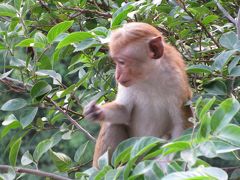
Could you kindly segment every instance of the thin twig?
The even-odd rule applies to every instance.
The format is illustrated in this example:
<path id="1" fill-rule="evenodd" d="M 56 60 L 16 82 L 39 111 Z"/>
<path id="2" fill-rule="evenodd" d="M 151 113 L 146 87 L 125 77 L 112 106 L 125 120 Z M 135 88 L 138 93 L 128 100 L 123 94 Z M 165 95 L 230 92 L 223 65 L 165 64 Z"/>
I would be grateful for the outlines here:
<path id="1" fill-rule="evenodd" d="M 80 117 L 82 119 L 84 116 L 81 114 L 77 112 L 70 109 L 65 108 L 63 107 L 59 107 L 62 108 L 64 110 L 69 112 Z"/>
<path id="2" fill-rule="evenodd" d="M 237 33 L 238 38 L 240 41 L 240 7 L 239 9 L 236 23 Z"/>
<path id="3" fill-rule="evenodd" d="M 75 11 L 86 14 L 87 13 L 99 15 L 99 16 L 107 18 L 111 18 L 113 16 L 111 14 L 107 13 L 105 13 L 94 10 L 87 9 L 83 9 L 76 7 L 75 8 L 67 7 L 62 6 L 63 9 L 66 10 L 70 10 Z"/>
<path id="4" fill-rule="evenodd" d="M 224 15 L 228 20 L 234 24 L 236 24 L 236 21 L 235 20 L 224 8 L 217 0 L 214 0 L 214 1 L 218 7 L 219 9 Z"/>
<path id="5" fill-rule="evenodd" d="M 88 138 L 94 142 L 96 142 L 96 139 L 86 130 L 75 120 L 70 116 L 61 108 L 57 105 L 57 103 L 53 101 L 53 100 L 49 98 L 44 98 L 48 100 L 47 101 L 51 102 L 56 108 L 58 110 L 74 125 L 78 129 L 85 134 Z"/>
<path id="6" fill-rule="evenodd" d="M 21 173 L 32 174 L 38 176 L 44 177 L 48 177 L 52 179 L 59 180 L 71 180 L 70 178 L 66 177 L 60 176 L 56 174 L 51 173 L 38 170 L 28 168 L 14 167 L 6 165 L 0 165 L 0 170 L 3 172 L 8 172 L 9 169 L 15 169 L 13 170 L 17 173 Z"/>

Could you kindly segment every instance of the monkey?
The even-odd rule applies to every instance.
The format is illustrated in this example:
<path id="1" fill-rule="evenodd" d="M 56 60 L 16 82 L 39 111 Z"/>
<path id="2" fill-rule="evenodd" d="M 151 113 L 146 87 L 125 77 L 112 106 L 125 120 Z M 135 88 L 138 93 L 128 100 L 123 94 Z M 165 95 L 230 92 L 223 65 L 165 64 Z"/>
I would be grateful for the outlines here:
<path id="1" fill-rule="evenodd" d="M 109 149 L 111 149 L 110 156 L 118 144 L 124 140 L 131 137 L 153 136 L 168 139 L 174 139 L 180 136 L 185 129 L 191 127 L 191 123 L 187 119 L 192 116 L 191 108 L 184 104 L 191 99 L 192 94 L 185 69 L 185 64 L 183 59 L 179 52 L 172 46 L 165 42 L 160 32 L 154 27 L 146 23 L 138 22 L 125 23 L 121 28 L 116 29 L 111 32 L 109 44 L 109 53 L 116 66 L 115 73 L 115 78 L 117 82 L 118 91 L 115 100 L 100 106 L 96 102 L 92 102 L 85 107 L 83 113 L 86 119 L 99 122 L 101 127 L 99 135 L 96 143 L 93 161 L 93 166 L 97 168 L 97 161 L 100 156 Z"/>

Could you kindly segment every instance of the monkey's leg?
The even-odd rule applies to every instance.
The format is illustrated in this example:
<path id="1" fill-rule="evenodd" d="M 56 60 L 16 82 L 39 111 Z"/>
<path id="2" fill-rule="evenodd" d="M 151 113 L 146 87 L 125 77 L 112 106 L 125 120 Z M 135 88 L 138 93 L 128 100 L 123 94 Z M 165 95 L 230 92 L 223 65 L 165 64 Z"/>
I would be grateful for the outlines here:
<path id="1" fill-rule="evenodd" d="M 116 124 L 112 124 L 108 122 L 102 122 L 100 132 L 98 137 L 97 140 L 94 153 L 93 161 L 93 165 L 94 167 L 98 167 L 98 160 L 100 156 L 104 154 L 108 149 L 109 152 L 109 158 L 111 159 L 112 154 L 113 152 L 116 148 L 119 143 L 128 138 L 129 138 L 126 125 Z"/>

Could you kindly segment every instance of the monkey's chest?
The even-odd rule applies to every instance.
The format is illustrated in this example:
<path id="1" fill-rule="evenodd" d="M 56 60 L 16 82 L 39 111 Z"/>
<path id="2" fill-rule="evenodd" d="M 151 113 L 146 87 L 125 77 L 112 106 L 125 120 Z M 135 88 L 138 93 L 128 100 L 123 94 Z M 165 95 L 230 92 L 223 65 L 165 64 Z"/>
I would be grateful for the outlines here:
<path id="1" fill-rule="evenodd" d="M 142 99 L 142 102 L 138 102 L 136 106 L 134 108 L 132 114 L 130 130 L 129 129 L 130 136 L 152 136 L 161 137 L 169 133 L 171 125 L 171 121 L 169 117 L 168 109 L 166 103 L 164 100 L 156 99 L 153 97 L 149 97 L 151 98 Z"/>

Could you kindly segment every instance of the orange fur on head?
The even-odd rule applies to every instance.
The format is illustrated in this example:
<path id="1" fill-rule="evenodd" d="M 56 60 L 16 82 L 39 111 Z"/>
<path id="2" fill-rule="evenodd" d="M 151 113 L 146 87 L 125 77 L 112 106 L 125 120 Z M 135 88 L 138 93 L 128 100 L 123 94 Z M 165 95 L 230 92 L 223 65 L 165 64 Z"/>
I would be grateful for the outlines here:
<path id="1" fill-rule="evenodd" d="M 110 39 L 109 46 L 110 54 L 116 54 L 119 50 L 120 49 L 127 45 L 128 45 L 132 42 L 138 41 L 144 39 L 144 40 L 159 36 L 162 36 L 160 32 L 157 29 L 150 25 L 145 23 L 135 22 L 130 22 L 132 23 L 124 24 L 123 27 L 112 31 Z"/>

